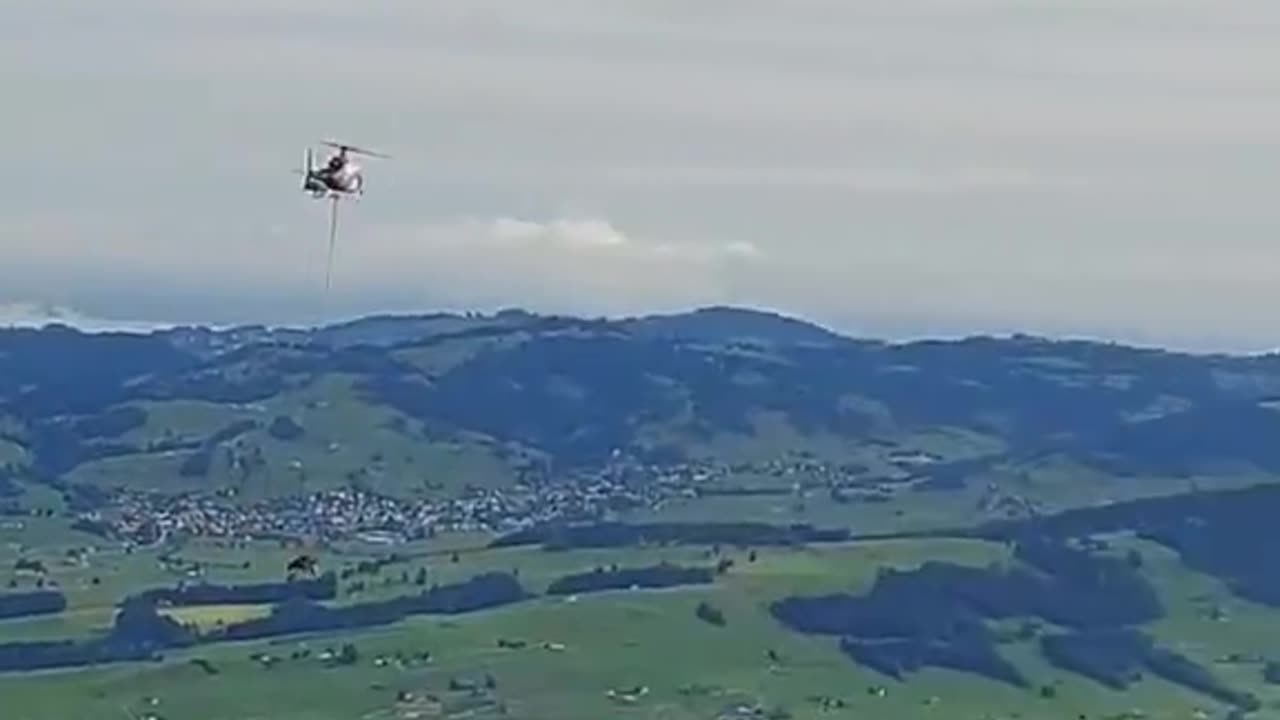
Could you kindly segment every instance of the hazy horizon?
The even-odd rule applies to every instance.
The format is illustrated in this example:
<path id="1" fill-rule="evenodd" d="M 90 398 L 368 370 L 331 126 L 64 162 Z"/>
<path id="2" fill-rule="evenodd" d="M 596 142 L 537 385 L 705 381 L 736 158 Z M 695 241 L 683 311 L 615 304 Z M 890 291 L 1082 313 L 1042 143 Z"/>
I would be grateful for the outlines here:
<path id="1" fill-rule="evenodd" d="M 377 3 L 120 0 L 108 9 L 84 0 L 0 1 L 0 68 L 10 106 L 6 150 L 11 186 L 0 199 L 0 307 L 56 304 L 92 322 L 290 325 L 373 314 L 514 308 L 587 316 L 634 315 L 716 305 L 764 307 L 855 335 L 896 339 L 1011 333 L 1104 339 L 1190 350 L 1260 351 L 1280 345 L 1268 311 L 1280 300 L 1274 192 L 1280 173 L 1280 6 L 1251 0 L 1214 5 L 1175 0 L 1109 4 L 998 0 L 917 0 L 891 6 L 823 0 L 683 4 L 576 0 Z M 344 211 L 332 292 L 323 291 L 326 209 L 300 193 L 294 174 L 305 146 L 330 137 L 389 152 L 392 160 L 369 160 L 369 195 Z"/>
<path id="2" fill-rule="evenodd" d="M 309 330 L 375 318 L 393 318 L 406 319 L 440 314 L 462 316 L 469 314 L 491 315 L 506 311 L 521 311 L 547 316 L 567 316 L 588 319 L 622 320 L 665 315 L 681 315 L 709 309 L 745 310 L 773 314 L 810 324 L 852 339 L 897 343 L 925 341 L 953 341 L 977 338 L 1009 338 L 1013 336 L 1033 337 L 1054 341 L 1077 341 L 1120 344 L 1129 347 L 1201 355 L 1254 356 L 1280 353 L 1280 347 L 1232 347 L 1171 342 L 1136 335 L 1125 338 L 1085 332 L 1046 333 L 1014 328 L 1003 330 L 965 330 L 926 332 L 875 332 L 860 328 L 844 327 L 783 309 L 746 304 L 730 305 L 695 305 L 655 312 L 597 314 L 540 312 L 518 305 L 482 308 L 425 308 L 417 310 L 377 311 L 334 316 L 313 321 L 266 322 L 255 320 L 216 322 L 188 321 L 152 321 L 87 315 L 69 307 L 23 303 L 0 305 L 0 330 L 43 328 L 60 325 L 88 333 L 120 332 L 146 334 L 181 328 L 202 328 L 219 331 L 250 327 L 263 327 L 281 330 Z"/>

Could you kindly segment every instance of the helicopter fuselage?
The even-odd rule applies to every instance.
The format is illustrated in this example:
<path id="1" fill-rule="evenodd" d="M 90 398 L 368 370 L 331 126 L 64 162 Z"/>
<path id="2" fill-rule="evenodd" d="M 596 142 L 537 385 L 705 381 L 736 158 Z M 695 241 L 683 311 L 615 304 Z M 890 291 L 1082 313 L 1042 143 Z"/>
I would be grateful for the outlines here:
<path id="1" fill-rule="evenodd" d="M 323 191 L 347 194 L 355 194 L 359 192 L 362 184 L 362 176 L 358 168 L 348 165 L 336 171 L 331 171 L 324 168 L 312 172 L 310 185 L 314 191 Z"/>
<path id="2" fill-rule="evenodd" d="M 357 195 L 362 193 L 363 175 L 358 165 L 346 158 L 318 167 L 311 164 L 310 155 L 308 155 L 308 165 L 305 176 L 304 189 L 319 198 L 335 195 Z"/>

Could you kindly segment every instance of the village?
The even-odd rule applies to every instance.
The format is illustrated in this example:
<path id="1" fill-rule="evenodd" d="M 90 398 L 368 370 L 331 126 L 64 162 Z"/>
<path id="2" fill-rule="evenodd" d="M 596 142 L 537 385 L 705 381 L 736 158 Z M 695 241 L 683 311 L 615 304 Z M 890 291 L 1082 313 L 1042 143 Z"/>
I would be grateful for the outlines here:
<path id="1" fill-rule="evenodd" d="M 705 496 L 735 494 L 791 496 L 816 487 L 836 492 L 842 484 L 855 482 L 858 468 L 799 460 L 731 465 L 693 463 L 662 467 L 618 464 L 556 482 L 520 483 L 508 488 L 469 488 L 457 497 L 441 498 L 394 497 L 355 487 L 319 491 L 303 496 L 288 497 L 245 503 L 224 492 L 149 493 L 130 490 L 113 491 L 103 509 L 81 513 L 80 527 L 138 545 L 148 545 L 175 537 L 204 537 L 242 540 L 311 538 L 328 541 L 355 540 L 386 544 L 418 540 L 449 532 L 505 533 L 553 521 L 591 521 L 611 518 L 625 512 L 658 511 L 671 503 Z M 734 484 L 734 478 L 749 475 L 778 482 L 747 487 Z"/>

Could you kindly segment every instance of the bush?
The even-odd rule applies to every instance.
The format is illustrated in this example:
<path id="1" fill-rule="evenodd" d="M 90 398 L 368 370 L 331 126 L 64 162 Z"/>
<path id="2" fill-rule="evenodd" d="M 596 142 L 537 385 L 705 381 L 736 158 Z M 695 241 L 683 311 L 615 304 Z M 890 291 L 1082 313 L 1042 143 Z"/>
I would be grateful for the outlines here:
<path id="1" fill-rule="evenodd" d="M 697 607 L 695 613 L 698 618 L 712 625 L 719 627 L 724 627 L 727 623 L 722 611 L 705 602 L 701 602 Z"/>
<path id="2" fill-rule="evenodd" d="M 287 416 L 277 416 L 271 423 L 268 428 L 268 432 L 273 438 L 283 441 L 291 441 L 302 437 L 305 433 L 304 429 L 295 421 L 291 418 Z"/>

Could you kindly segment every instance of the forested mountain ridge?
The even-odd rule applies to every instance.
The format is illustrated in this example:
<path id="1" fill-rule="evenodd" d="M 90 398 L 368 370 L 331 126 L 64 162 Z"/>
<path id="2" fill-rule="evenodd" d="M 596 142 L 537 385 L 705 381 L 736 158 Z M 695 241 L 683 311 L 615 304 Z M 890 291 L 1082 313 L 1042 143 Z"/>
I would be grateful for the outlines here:
<path id="1" fill-rule="evenodd" d="M 486 455 L 491 465 L 534 461 L 553 472 L 595 467 L 622 456 L 658 465 L 698 460 L 733 462 L 734 440 L 751 440 L 758 453 L 849 461 L 868 447 L 901 458 L 914 454 L 935 473 L 971 473 L 986 467 L 1064 460 L 1114 475 L 1181 476 L 1223 472 L 1280 473 L 1280 357 L 1193 356 L 1112 344 L 1019 337 L 893 343 L 847 338 L 791 318 L 741 309 L 711 308 L 685 314 L 618 320 L 547 317 L 513 310 L 491 315 L 382 316 L 311 330 L 181 328 L 145 334 L 80 332 L 64 327 L 0 330 L 0 462 L 9 473 L 62 477 L 88 466 L 148 457 L 215 460 L 214 451 L 246 435 L 280 447 L 321 441 L 314 424 L 324 425 L 324 445 L 373 456 L 421 442 L 448 443 Z M 943 450 L 918 438 L 960 438 Z M 158 461 L 151 472 L 173 472 L 175 466 Z"/>

